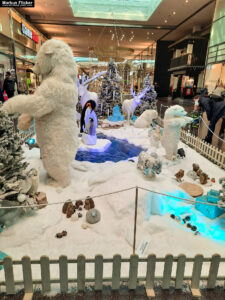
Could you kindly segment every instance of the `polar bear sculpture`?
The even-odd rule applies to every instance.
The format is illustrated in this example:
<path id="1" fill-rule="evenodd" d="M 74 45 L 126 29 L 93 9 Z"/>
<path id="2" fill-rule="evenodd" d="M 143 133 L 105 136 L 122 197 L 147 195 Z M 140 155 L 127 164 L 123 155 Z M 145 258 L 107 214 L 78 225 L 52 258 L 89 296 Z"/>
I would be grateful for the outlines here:
<path id="1" fill-rule="evenodd" d="M 181 131 L 181 127 L 182 127 L 193 121 L 193 119 L 189 117 L 186 117 L 187 112 L 184 109 L 184 108 L 178 105 L 174 105 L 167 109 L 165 113 L 164 122 L 164 128 L 162 140 L 162 145 L 165 149 L 166 151 L 166 155 L 167 159 L 172 160 L 174 160 L 177 156 L 178 143 L 179 143 Z"/>
<path id="2" fill-rule="evenodd" d="M 37 55 L 36 62 L 33 70 L 37 74 L 41 74 L 44 79 L 33 95 L 19 95 L 12 98 L 4 104 L 3 109 L 10 113 L 23 113 L 28 114 L 35 118 L 36 130 L 38 144 L 40 148 L 42 160 L 44 166 L 54 185 L 59 185 L 64 187 L 70 184 L 69 167 L 70 163 L 75 157 L 78 146 L 78 130 L 75 118 L 75 112 L 78 95 L 76 82 L 77 72 L 77 66 L 74 60 L 72 51 L 67 44 L 58 40 L 52 39 L 45 42 L 41 47 Z"/>
<path id="3" fill-rule="evenodd" d="M 139 128 L 149 128 L 152 123 L 154 119 L 157 119 L 158 115 L 157 111 L 153 110 L 146 110 L 138 117 L 134 124 L 134 127 Z"/>

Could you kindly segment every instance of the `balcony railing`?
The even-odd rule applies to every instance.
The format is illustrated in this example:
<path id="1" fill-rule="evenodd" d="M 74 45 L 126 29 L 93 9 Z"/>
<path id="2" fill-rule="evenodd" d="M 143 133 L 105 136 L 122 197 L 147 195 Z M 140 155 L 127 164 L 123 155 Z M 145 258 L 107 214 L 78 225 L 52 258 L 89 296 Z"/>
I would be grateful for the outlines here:
<path id="1" fill-rule="evenodd" d="M 201 56 L 203 55 L 186 54 L 179 57 L 175 58 L 171 60 L 170 69 L 171 70 L 180 69 L 184 69 L 188 67 L 202 67 L 203 69 L 204 65 L 205 57 Z"/>

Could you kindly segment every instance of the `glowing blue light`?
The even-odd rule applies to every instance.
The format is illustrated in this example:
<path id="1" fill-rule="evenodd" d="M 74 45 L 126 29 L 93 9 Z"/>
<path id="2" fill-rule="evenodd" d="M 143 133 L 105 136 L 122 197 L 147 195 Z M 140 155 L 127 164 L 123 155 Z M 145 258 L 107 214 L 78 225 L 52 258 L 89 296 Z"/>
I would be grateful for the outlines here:
<path id="1" fill-rule="evenodd" d="M 153 197 L 150 192 L 148 197 L 151 197 L 153 201 L 152 201 L 150 210 L 152 215 L 156 209 L 158 215 L 173 214 L 182 219 L 186 215 L 190 215 L 192 219 L 188 222 L 193 226 L 196 226 L 199 233 L 202 236 L 218 242 L 225 242 L 225 214 L 213 220 L 211 220 L 205 216 L 200 212 L 194 208 L 194 205 L 186 203 L 182 200 L 177 199 L 173 197 L 174 196 L 187 199 L 191 198 L 183 191 L 175 190 L 171 193 L 165 192 L 164 193 L 172 196 L 166 196 L 156 194 L 155 192 Z M 186 225 L 181 223 L 177 223 L 177 225 L 186 230 Z M 149 210 L 147 206 L 146 220 L 150 219 L 149 218 Z"/>
<path id="2" fill-rule="evenodd" d="M 35 143 L 35 139 L 32 138 L 28 140 L 28 143 L 31 145 Z"/>
<path id="3" fill-rule="evenodd" d="M 84 57 L 74 57 L 74 58 L 77 63 L 80 62 L 98 62 L 98 58 Z"/>

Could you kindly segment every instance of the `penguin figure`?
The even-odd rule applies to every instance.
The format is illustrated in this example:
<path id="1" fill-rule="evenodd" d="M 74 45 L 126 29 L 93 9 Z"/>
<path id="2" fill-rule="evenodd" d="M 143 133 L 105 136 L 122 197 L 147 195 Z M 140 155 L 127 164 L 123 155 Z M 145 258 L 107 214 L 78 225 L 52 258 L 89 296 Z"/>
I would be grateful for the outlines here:
<path id="1" fill-rule="evenodd" d="M 80 133 L 83 133 L 84 132 L 84 128 L 85 128 L 87 124 L 85 124 L 85 118 L 86 110 L 89 108 L 92 112 L 96 107 L 96 102 L 92 100 L 88 100 L 85 105 L 82 111 L 80 122 Z"/>

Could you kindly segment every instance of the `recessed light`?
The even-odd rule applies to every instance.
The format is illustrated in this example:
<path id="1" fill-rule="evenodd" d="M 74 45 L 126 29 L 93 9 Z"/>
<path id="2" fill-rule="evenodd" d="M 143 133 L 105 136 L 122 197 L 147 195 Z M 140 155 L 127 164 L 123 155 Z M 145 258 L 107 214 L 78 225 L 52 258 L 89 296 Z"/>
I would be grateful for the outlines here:
<path id="1" fill-rule="evenodd" d="M 184 1 L 187 3 L 190 1 L 188 0 Z"/>
<path id="2" fill-rule="evenodd" d="M 149 35 L 149 32 L 147 32 L 147 35 Z"/>
<path id="3" fill-rule="evenodd" d="M 151 34 L 154 35 L 153 31 Z"/>
<path id="4" fill-rule="evenodd" d="M 165 20 L 163 21 L 166 23 L 169 21 Z"/>
<path id="5" fill-rule="evenodd" d="M 173 15 L 177 14 L 175 13 L 177 12 L 173 11 Z"/>

